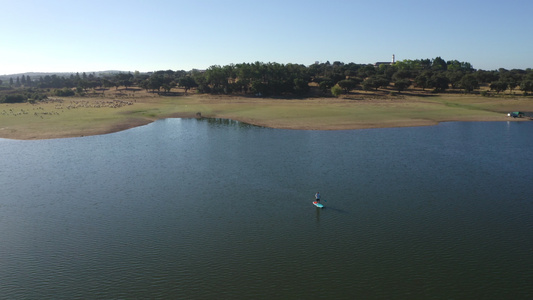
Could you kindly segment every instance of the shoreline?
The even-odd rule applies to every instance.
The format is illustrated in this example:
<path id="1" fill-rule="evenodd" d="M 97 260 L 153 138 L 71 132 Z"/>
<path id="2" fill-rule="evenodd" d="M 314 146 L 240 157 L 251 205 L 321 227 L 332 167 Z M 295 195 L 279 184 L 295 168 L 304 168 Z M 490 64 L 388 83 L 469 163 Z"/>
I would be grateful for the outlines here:
<path id="1" fill-rule="evenodd" d="M 394 128 L 421 127 L 426 126 L 436 126 L 441 123 L 452 122 L 523 122 L 532 120 L 523 118 L 521 119 L 497 120 L 445 120 L 439 121 L 421 120 L 409 122 L 392 122 L 384 124 L 376 124 L 368 123 L 325 126 L 324 127 L 308 126 L 283 126 L 271 125 L 264 123 L 256 123 L 245 120 L 233 119 L 227 119 L 261 127 L 275 129 L 321 131 L 355 130 Z M 114 126 L 110 128 L 99 130 L 90 130 L 81 135 L 77 133 L 55 134 L 49 134 L 42 136 L 38 136 L 31 134 L 21 134 L 16 137 L 7 137 L 1 133 L 4 129 L 0 127 L 0 139 L 17 140 L 23 141 L 26 140 L 38 140 L 57 139 L 83 137 L 90 136 L 110 134 L 119 132 L 138 127 L 148 125 L 158 120 L 171 119 L 171 118 L 194 119 L 195 117 L 175 115 L 175 116 L 152 120 L 142 120 L 133 123 Z M 203 117 L 195 119 L 208 119 L 220 117 Z M 8 136 L 12 136 L 10 133 Z"/>
<path id="2" fill-rule="evenodd" d="M 54 99 L 40 103 L 0 104 L 0 138 L 16 140 L 34 140 L 79 137 L 113 133 L 149 124 L 157 120 L 169 118 L 217 118 L 233 120 L 253 125 L 277 129 L 304 130 L 354 130 L 363 129 L 431 126 L 444 122 L 491 122 L 500 121 L 515 122 L 530 121 L 530 117 L 518 118 L 508 117 L 505 112 L 518 111 L 533 112 L 533 100 L 529 97 L 501 98 L 491 98 L 476 96 L 439 95 L 434 97 L 386 97 L 377 99 L 323 98 L 289 99 L 255 98 L 197 95 L 171 97 L 148 96 L 124 99 L 94 97 Z M 100 104 L 104 102 L 109 104 L 107 108 Z"/>

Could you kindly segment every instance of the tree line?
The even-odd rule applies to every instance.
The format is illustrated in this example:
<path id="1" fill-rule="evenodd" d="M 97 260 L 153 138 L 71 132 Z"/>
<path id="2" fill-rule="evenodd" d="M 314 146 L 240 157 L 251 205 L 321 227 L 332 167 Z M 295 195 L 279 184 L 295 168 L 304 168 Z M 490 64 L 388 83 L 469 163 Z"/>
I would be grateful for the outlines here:
<path id="1" fill-rule="evenodd" d="M 357 89 L 371 91 L 376 91 L 381 88 L 392 88 L 400 93 L 411 87 L 442 93 L 452 89 L 470 93 L 485 85 L 497 94 L 506 91 L 513 92 L 519 88 L 525 95 L 533 91 L 533 71 L 529 69 L 523 70 L 519 69 L 507 70 L 502 68 L 490 71 L 474 69 L 470 63 L 453 60 L 446 61 L 440 57 L 432 59 L 405 60 L 390 64 L 377 65 L 335 62 L 316 63 L 309 66 L 298 64 L 282 64 L 273 62 L 265 63 L 261 62 L 233 64 L 223 66 L 215 65 L 205 70 L 179 71 L 165 70 L 149 73 L 133 72 L 102 75 L 79 73 L 68 76 L 48 75 L 37 78 L 23 75 L 4 83 L 0 80 L 4 94 L 11 94 L 5 91 L 20 88 L 30 89 L 33 99 L 36 93 L 61 96 L 82 95 L 90 89 L 98 89 L 102 90 L 121 87 L 135 87 L 158 93 L 170 93 L 173 88 L 180 87 L 188 91 L 195 88 L 198 93 L 255 95 L 262 96 L 304 96 L 309 94 L 310 86 L 316 86 L 323 96 L 333 95 L 337 96 Z M 4 102 L 13 100 L 4 96 Z M 18 101 L 25 96 L 16 98 Z"/>

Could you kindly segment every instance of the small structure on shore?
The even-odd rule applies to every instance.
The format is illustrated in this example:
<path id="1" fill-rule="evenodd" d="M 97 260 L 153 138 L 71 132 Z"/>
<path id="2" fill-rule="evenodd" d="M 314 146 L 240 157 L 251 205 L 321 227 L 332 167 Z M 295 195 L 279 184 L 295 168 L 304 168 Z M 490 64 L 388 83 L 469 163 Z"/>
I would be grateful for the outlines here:
<path id="1" fill-rule="evenodd" d="M 524 112 L 516 111 L 517 112 L 512 112 L 508 113 L 508 116 L 511 117 L 516 118 L 520 118 L 524 117 L 525 113 Z"/>

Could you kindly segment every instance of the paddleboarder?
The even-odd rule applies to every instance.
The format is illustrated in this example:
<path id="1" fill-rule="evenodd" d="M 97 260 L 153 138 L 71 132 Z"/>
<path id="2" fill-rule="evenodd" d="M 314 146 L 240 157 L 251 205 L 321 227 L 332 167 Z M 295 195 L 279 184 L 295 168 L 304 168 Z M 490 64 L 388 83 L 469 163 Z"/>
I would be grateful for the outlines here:
<path id="1" fill-rule="evenodd" d="M 320 194 L 318 191 L 315 195 L 316 202 L 319 203 L 320 203 Z"/>

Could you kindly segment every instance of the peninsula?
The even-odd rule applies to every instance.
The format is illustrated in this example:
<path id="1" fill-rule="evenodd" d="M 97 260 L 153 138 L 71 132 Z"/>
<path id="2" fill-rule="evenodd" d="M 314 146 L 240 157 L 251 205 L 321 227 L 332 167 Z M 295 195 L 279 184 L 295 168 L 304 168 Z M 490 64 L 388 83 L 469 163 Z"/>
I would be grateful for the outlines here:
<path id="1" fill-rule="evenodd" d="M 533 101 L 532 97 L 516 96 L 484 97 L 479 95 L 451 94 L 435 94 L 427 93 L 391 95 L 387 93 L 353 93 L 337 97 L 282 98 L 246 97 L 219 95 L 192 94 L 180 89 L 173 90 L 172 96 L 165 96 L 133 88 L 111 89 L 102 94 L 80 97 L 53 97 L 33 103 L 0 103 L 0 138 L 28 140 L 88 136 L 115 132 L 150 123 L 158 119 L 179 117 L 184 118 L 226 118 L 266 127 L 302 130 L 337 130 L 394 127 L 426 126 L 448 121 L 526 121 L 530 118 L 512 118 L 507 116 L 508 112 L 517 111 L 533 112 Z"/>

